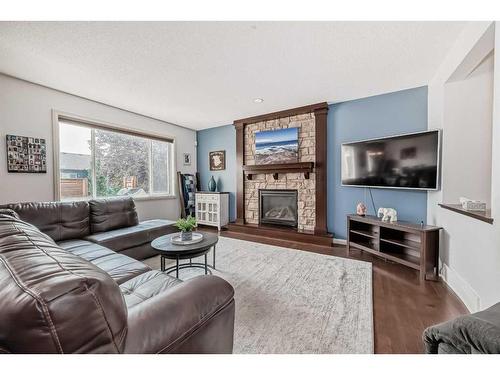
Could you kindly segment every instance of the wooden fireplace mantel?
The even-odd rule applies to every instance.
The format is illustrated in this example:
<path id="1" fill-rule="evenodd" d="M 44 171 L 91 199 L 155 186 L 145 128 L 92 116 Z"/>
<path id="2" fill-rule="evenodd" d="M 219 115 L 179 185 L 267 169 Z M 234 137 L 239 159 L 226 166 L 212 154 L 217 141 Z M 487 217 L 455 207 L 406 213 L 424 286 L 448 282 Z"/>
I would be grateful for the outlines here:
<path id="1" fill-rule="evenodd" d="M 241 166 L 248 180 L 252 180 L 252 175 L 257 174 L 273 174 L 274 179 L 277 180 L 279 173 L 303 173 L 305 178 L 309 180 L 309 174 L 313 172 L 314 168 L 314 162 L 300 162 L 296 163 L 277 164 L 255 165 L 247 165 Z"/>
<path id="2" fill-rule="evenodd" d="M 328 104 L 325 102 L 315 104 L 257 116 L 236 120 L 234 122 L 236 133 L 237 184 L 236 205 L 237 213 L 236 224 L 245 226 L 244 187 L 245 176 L 250 179 L 252 175 L 260 173 L 272 173 L 276 180 L 278 177 L 278 173 L 303 173 L 307 179 L 310 173 L 314 170 L 316 191 L 315 208 L 316 216 L 314 234 L 321 236 L 328 236 L 327 223 L 327 122 Z M 315 162 L 310 162 L 273 165 L 246 165 L 244 152 L 245 144 L 245 139 L 244 130 L 247 125 L 258 122 L 305 114 L 307 113 L 314 113 L 315 121 L 315 143 L 316 147 Z"/>

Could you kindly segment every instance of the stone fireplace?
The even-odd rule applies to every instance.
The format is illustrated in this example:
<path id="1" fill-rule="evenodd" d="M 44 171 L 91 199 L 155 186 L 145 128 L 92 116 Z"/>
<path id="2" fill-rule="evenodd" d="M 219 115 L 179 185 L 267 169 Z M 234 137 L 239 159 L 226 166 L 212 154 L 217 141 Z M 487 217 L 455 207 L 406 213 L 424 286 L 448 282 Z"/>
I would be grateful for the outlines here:
<path id="1" fill-rule="evenodd" d="M 327 116 L 328 106 L 325 102 L 238 120 L 233 123 L 236 129 L 237 183 L 236 205 L 237 217 L 231 229 L 243 232 L 274 236 L 276 229 L 260 224 L 277 224 L 284 227 L 278 230 L 279 235 L 310 243 L 330 244 L 332 236 L 328 233 L 326 218 L 327 203 L 326 172 Z M 260 164 L 257 157 L 256 146 L 257 133 L 297 127 L 297 161 L 286 161 Z"/>
<path id="2" fill-rule="evenodd" d="M 297 227 L 297 190 L 275 190 L 259 189 L 259 224 L 267 224 L 293 227 Z"/>
<path id="3" fill-rule="evenodd" d="M 307 177 L 302 173 L 270 173 L 260 172 L 255 174 L 250 178 L 246 177 L 244 181 L 245 197 L 244 201 L 245 207 L 245 222 L 253 224 L 262 223 L 262 214 L 259 210 L 259 189 L 284 191 L 293 190 L 297 192 L 297 221 L 294 227 L 300 230 L 314 231 L 315 225 L 315 219 L 316 213 L 315 204 L 316 190 L 315 173 L 311 172 Z M 313 112 L 299 115 L 283 117 L 279 119 L 256 122 L 246 126 L 244 131 L 245 141 L 245 156 L 246 166 L 256 166 L 255 155 L 256 151 L 255 146 L 256 133 L 265 130 L 273 130 L 293 127 L 298 128 L 298 162 L 315 162 L 315 117 Z"/>

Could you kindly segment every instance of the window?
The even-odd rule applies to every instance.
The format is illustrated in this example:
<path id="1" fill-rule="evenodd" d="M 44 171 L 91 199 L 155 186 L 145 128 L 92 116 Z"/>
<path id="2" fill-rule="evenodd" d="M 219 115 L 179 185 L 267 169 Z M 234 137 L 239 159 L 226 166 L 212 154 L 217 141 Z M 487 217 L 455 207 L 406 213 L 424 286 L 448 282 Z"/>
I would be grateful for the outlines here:
<path id="1" fill-rule="evenodd" d="M 173 194 L 172 187 L 173 172 L 172 163 L 172 144 L 170 140 L 139 134 L 129 133 L 103 127 L 93 126 L 59 118 L 59 198 L 63 200 L 86 199 L 97 197 L 123 196 L 144 197 L 164 196 Z"/>

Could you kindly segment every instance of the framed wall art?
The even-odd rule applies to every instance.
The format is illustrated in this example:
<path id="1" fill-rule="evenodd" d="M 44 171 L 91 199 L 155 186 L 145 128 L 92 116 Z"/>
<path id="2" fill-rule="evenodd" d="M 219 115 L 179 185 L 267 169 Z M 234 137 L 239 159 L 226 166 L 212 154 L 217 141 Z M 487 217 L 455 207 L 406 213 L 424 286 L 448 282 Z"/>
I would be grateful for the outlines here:
<path id="1" fill-rule="evenodd" d="M 191 165 L 191 154 L 189 153 L 184 153 L 183 156 L 183 165 L 187 166 Z"/>
<path id="2" fill-rule="evenodd" d="M 225 170 L 225 150 L 223 151 L 213 151 L 209 152 L 209 161 L 210 171 L 218 171 Z"/>
<path id="3" fill-rule="evenodd" d="M 259 165 L 266 164 L 272 164 L 295 163 L 298 161 L 298 128 L 283 128 L 285 129 L 280 129 L 255 132 L 255 163 Z"/>
<path id="4" fill-rule="evenodd" d="M 7 135 L 6 138 L 7 162 L 7 168 L 9 173 L 46 173 L 47 169 L 46 160 L 46 143 L 45 139 L 12 135 Z"/>

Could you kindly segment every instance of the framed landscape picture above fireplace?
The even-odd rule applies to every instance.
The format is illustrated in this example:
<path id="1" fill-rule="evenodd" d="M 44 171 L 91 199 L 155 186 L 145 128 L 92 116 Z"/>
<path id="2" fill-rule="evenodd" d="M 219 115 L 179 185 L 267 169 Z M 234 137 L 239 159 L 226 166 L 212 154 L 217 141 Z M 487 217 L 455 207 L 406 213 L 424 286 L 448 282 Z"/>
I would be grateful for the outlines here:
<path id="1" fill-rule="evenodd" d="M 298 159 L 298 128 L 286 128 L 274 130 L 255 132 L 255 163 L 259 165 L 270 164 L 297 163 Z"/>

